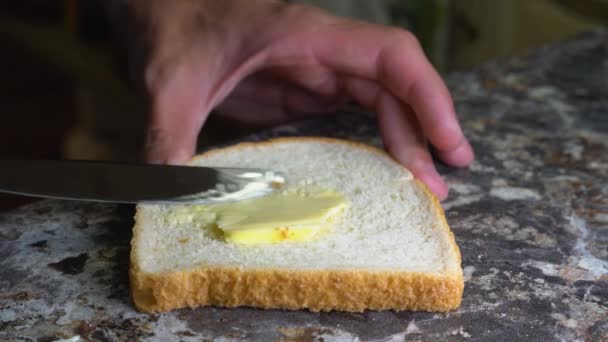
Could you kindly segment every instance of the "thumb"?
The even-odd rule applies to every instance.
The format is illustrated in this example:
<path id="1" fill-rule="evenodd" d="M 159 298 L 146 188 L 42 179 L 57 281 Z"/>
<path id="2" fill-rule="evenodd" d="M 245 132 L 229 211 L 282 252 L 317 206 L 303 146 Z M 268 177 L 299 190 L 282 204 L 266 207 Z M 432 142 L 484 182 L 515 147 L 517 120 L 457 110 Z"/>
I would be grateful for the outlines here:
<path id="1" fill-rule="evenodd" d="M 201 74 L 192 70 L 192 65 L 182 64 L 174 68 L 171 73 L 149 83 L 150 103 L 149 121 L 147 130 L 144 157 L 147 162 L 161 164 L 179 164 L 183 163 L 195 154 L 199 131 L 209 114 L 210 109 L 205 100 L 205 84 Z"/>

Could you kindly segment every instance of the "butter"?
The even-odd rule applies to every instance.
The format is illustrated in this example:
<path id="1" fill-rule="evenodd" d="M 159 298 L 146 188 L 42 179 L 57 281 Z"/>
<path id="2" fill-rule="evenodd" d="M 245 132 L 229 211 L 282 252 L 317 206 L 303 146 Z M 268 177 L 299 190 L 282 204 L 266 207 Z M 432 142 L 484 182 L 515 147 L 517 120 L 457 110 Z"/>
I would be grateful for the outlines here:
<path id="1" fill-rule="evenodd" d="M 319 190 L 310 192 L 298 191 L 287 191 L 267 196 L 243 201 L 209 205 L 197 205 L 190 208 L 189 213 L 179 213 L 185 217 L 204 227 L 215 227 L 220 230 L 225 241 L 233 243 L 246 244 L 275 243 L 286 241 L 308 241 L 314 238 L 321 231 L 328 230 L 338 214 L 346 208 L 346 201 L 339 193 L 327 190 Z"/>

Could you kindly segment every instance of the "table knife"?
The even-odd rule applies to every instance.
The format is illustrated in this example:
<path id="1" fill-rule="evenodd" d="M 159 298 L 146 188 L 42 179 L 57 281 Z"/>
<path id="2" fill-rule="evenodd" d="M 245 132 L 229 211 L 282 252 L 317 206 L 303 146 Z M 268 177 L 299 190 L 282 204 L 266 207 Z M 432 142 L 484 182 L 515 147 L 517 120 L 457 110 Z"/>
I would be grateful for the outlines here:
<path id="1" fill-rule="evenodd" d="M 209 204 L 248 199 L 269 194 L 282 186 L 285 180 L 282 174 L 272 171 L 259 169 L 212 167 L 135 164 L 89 161 L 11 160 L 0 160 L 0 192 L 46 198 L 119 203 L 153 203 L 157 204 L 186 203 Z"/>

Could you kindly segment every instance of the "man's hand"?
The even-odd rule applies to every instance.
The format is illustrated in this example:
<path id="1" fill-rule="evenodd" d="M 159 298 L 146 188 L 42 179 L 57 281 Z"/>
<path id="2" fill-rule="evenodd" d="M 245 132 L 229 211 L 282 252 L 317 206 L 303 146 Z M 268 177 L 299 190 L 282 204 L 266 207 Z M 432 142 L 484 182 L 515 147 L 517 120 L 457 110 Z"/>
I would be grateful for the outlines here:
<path id="1" fill-rule="evenodd" d="M 278 123 L 297 116 L 323 112 L 350 99 L 377 113 L 383 140 L 390 154 L 409 169 L 441 199 L 447 197 L 447 186 L 437 172 L 429 152 L 428 141 L 443 161 L 454 166 L 466 166 L 473 158 L 473 153 L 459 126 L 448 90 L 440 77 L 428 61 L 415 37 L 404 30 L 337 18 L 315 8 L 270 0 L 193 0 L 187 1 L 131 0 L 141 34 L 136 38 L 145 40 L 149 52 L 142 61 L 145 87 L 150 97 L 151 110 L 146 155 L 148 161 L 159 163 L 181 163 L 194 154 L 198 134 L 211 110 L 216 109 L 221 114 L 252 123 Z"/>

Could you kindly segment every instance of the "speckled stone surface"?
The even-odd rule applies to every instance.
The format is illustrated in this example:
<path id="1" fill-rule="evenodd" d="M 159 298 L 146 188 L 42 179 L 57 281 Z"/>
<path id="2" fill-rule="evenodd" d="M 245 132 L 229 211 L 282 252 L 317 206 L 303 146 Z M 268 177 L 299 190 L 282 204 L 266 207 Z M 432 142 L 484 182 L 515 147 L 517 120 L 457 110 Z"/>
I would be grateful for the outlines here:
<path id="1" fill-rule="evenodd" d="M 31 340 L 48 341 L 77 335 L 87 340 L 111 341 L 140 339 L 197 341 L 206 340 L 391 341 L 413 340 L 428 341 L 446 340 L 595 341 L 608 340 L 608 31 L 598 31 L 573 40 L 534 51 L 522 57 L 483 66 L 471 72 L 452 74 L 448 79 L 466 132 L 477 152 L 477 161 L 468 169 L 440 168 L 452 187 L 449 199 L 443 205 L 462 252 L 466 286 L 461 308 L 448 314 L 401 312 L 321 313 L 209 308 L 180 310 L 160 315 L 143 315 L 133 310 L 128 297 L 128 260 L 132 207 L 71 202 L 45 201 L 0 215 L 0 340 Z M 348 113 L 278 128 L 251 140 L 288 135 L 317 135 L 341 137 L 381 145 L 374 121 L 369 115 Z"/>

